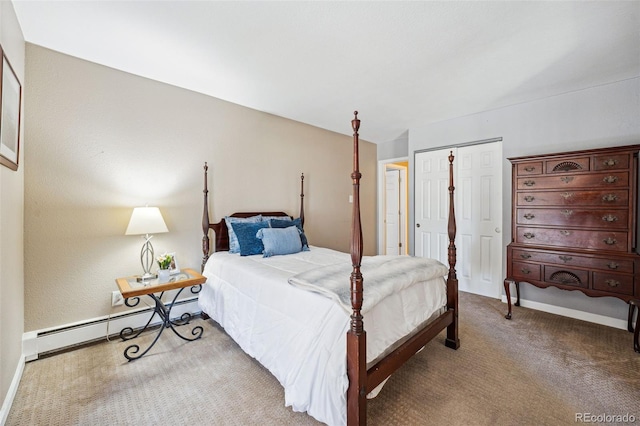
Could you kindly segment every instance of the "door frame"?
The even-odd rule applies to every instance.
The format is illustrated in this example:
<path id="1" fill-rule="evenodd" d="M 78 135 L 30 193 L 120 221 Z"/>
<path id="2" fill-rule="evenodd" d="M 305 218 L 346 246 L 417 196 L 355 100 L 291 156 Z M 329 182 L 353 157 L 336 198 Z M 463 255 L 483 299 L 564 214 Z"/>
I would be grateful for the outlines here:
<path id="1" fill-rule="evenodd" d="M 408 254 L 410 250 L 409 245 L 410 234 L 409 236 L 409 218 L 411 214 L 409 207 L 409 182 L 410 178 L 409 169 L 409 157 L 399 157 L 394 159 L 378 160 L 378 176 L 377 217 L 377 254 L 384 254 L 386 250 L 385 245 L 385 240 L 386 230 L 384 221 L 385 219 L 385 197 L 386 193 L 385 178 L 385 173 L 387 166 L 393 164 L 395 168 L 401 168 L 395 163 L 404 162 L 408 164 L 406 168 L 406 181 L 402 188 L 405 194 L 400 196 L 408 201 L 405 203 L 404 228 L 405 237 L 403 242 L 404 246 L 404 251 Z"/>

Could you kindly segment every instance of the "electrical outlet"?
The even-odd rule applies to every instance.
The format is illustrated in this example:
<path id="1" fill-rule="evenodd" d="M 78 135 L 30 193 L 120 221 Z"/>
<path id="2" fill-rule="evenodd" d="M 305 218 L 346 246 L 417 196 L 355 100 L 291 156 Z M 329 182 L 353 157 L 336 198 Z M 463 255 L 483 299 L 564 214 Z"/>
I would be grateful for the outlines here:
<path id="1" fill-rule="evenodd" d="M 111 297 L 111 301 L 112 307 L 124 305 L 124 299 L 120 291 L 115 290 L 117 291 L 113 291 Z"/>

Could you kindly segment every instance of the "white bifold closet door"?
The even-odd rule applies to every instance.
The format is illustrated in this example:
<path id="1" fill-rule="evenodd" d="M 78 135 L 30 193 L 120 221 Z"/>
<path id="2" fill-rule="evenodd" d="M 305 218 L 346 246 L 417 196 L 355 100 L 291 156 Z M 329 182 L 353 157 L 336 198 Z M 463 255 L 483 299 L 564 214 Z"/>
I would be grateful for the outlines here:
<path id="1" fill-rule="evenodd" d="M 502 184 L 502 141 L 417 153 L 415 157 L 415 256 L 436 258 L 446 265 L 448 244 L 447 221 L 449 204 L 449 168 L 448 155 L 452 150 L 455 157 L 454 166 L 455 205 L 457 229 L 456 245 L 457 249 L 457 263 L 456 267 L 460 290 L 500 299 L 502 286 Z"/>

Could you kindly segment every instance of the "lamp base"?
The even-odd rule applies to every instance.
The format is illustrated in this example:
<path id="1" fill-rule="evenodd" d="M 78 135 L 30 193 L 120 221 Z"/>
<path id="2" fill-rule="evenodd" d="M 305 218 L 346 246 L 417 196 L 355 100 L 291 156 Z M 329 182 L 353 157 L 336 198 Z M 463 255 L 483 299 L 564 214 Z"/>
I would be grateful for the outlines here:
<path id="1" fill-rule="evenodd" d="M 137 282 L 142 282 L 157 278 L 157 274 L 149 273 L 145 273 L 145 274 L 141 276 L 137 276 L 136 279 Z"/>

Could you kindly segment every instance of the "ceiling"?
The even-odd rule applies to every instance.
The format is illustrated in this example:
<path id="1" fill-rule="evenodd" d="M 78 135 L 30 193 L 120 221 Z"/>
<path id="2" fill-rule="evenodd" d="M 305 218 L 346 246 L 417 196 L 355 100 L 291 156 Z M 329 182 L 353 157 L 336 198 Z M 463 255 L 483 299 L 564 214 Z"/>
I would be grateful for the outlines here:
<path id="1" fill-rule="evenodd" d="M 50 1 L 12 0 L 27 42 L 120 70 L 184 88 L 259 110 L 349 135 L 353 109 L 360 110 L 362 138 L 377 143 L 396 140 L 413 127 L 640 76 L 640 1 L 380 1 L 256 1 Z"/>

